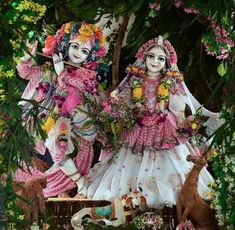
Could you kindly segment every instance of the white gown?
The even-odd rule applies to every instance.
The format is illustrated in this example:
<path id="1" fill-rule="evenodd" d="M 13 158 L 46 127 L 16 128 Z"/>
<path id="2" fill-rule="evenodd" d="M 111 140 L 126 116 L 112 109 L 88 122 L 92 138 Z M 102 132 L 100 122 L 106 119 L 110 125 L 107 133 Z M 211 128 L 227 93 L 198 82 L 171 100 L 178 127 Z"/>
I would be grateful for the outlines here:
<path id="1" fill-rule="evenodd" d="M 183 184 L 187 175 L 193 166 L 193 163 L 186 161 L 186 157 L 190 154 L 194 155 L 198 155 L 198 150 L 192 147 L 188 141 L 179 144 L 168 150 L 164 149 L 144 148 L 143 152 L 138 154 L 133 152 L 133 146 L 123 144 L 121 148 L 113 160 L 109 161 L 112 157 L 112 153 L 106 151 L 107 158 L 95 165 L 90 171 L 89 175 L 93 181 L 89 184 L 87 196 L 95 200 L 99 200 L 103 199 L 108 200 L 112 200 L 125 194 L 130 192 L 130 189 L 138 189 L 140 186 L 143 190 L 143 194 L 147 199 L 147 205 L 150 207 L 160 208 L 164 206 L 171 206 L 176 204 L 177 198 Z M 182 83 L 186 96 L 176 97 L 172 96 L 170 104 L 169 106 L 172 113 L 176 113 L 184 107 L 188 104 L 193 114 L 201 105 L 191 94 L 184 83 Z M 201 197 L 208 200 L 208 192 L 210 191 L 208 184 L 214 180 L 205 167 L 200 172 L 198 187 L 198 191 Z M 221 124 L 218 113 L 213 113 L 203 108 L 203 114 L 210 117 L 207 122 L 211 130 L 218 128 Z M 141 128 L 141 132 L 152 132 L 151 127 L 145 128 Z"/>

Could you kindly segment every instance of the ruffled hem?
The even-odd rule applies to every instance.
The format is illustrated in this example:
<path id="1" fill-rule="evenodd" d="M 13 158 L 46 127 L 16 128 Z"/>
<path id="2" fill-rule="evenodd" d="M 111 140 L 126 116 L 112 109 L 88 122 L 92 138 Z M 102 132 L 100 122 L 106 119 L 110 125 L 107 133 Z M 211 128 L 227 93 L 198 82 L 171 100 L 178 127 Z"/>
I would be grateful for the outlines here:
<path id="1" fill-rule="evenodd" d="M 145 125 L 141 126 L 137 124 L 132 129 L 125 132 L 123 134 L 120 141 L 122 145 L 129 146 L 133 152 L 137 153 L 142 152 L 146 149 L 153 150 L 151 149 L 158 150 L 167 150 L 172 149 L 176 146 L 187 141 L 187 139 L 179 134 L 176 129 L 178 129 L 174 115 L 169 112 L 165 114 L 165 120 L 159 123 L 158 122 L 154 123 L 149 126 Z"/>
<path id="2" fill-rule="evenodd" d="M 38 170 L 31 167 L 30 168 L 30 173 L 28 169 L 27 171 L 27 167 L 24 163 L 23 169 L 18 169 L 14 175 L 14 179 L 20 181 L 25 181 L 32 178 L 42 177 L 46 177 L 47 179 L 47 186 L 43 191 L 45 198 L 56 196 L 63 192 L 66 192 L 76 187 L 76 183 L 71 180 L 69 176 L 65 175 L 63 171 L 55 164 L 49 169 L 45 172 L 44 173 Z M 94 154 L 93 147 L 81 143 L 79 147 L 79 151 L 75 159 L 74 160 L 76 166 L 79 172 L 82 176 L 87 175 L 91 166 Z"/>
<path id="3" fill-rule="evenodd" d="M 51 171 L 47 171 L 47 186 L 43 191 L 44 195 L 46 198 L 55 196 L 59 195 L 59 194 L 70 190 L 77 186 L 76 185 L 76 184 L 58 168 L 55 168 Z"/>

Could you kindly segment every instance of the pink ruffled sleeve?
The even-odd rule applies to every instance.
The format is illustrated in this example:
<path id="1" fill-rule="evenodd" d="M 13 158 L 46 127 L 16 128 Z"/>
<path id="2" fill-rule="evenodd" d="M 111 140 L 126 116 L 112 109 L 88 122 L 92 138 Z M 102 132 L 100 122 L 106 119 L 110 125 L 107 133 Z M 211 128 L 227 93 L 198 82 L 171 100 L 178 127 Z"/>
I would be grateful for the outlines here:
<path id="1" fill-rule="evenodd" d="M 29 82 L 26 87 L 21 97 L 25 99 L 35 99 L 34 97 L 34 93 L 35 93 L 41 78 L 43 70 L 42 71 L 42 66 L 33 66 L 31 61 L 26 61 L 28 62 L 22 62 L 16 66 L 17 70 L 20 77 L 24 79 L 29 80 Z M 22 101 L 20 104 L 23 103 Z"/>
<path id="2" fill-rule="evenodd" d="M 20 77 L 27 80 L 31 80 L 33 78 L 38 78 L 40 76 L 42 69 L 42 67 L 40 66 L 34 66 L 32 65 L 32 61 L 30 60 L 26 62 L 22 62 L 18 64 L 16 68 L 17 68 L 18 73 Z"/>

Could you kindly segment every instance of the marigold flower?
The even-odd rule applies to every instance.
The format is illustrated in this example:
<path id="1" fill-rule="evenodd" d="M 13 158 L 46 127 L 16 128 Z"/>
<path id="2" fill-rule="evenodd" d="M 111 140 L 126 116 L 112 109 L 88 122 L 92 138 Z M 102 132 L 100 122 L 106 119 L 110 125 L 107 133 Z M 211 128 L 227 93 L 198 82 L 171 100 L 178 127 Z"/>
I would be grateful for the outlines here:
<path id="1" fill-rule="evenodd" d="M 94 33 L 93 29 L 92 28 L 89 24 L 83 24 L 79 30 L 79 34 L 81 35 L 88 36 L 88 37 L 93 35 Z"/>
<path id="2" fill-rule="evenodd" d="M 64 27 L 64 32 L 66 33 L 70 33 L 71 27 L 72 27 L 71 23 L 66 23 Z"/>
<path id="3" fill-rule="evenodd" d="M 134 88 L 133 91 L 133 97 L 138 98 L 142 97 L 143 91 L 142 93 L 142 88 L 138 87 L 139 88 Z"/>
<path id="4" fill-rule="evenodd" d="M 104 47 L 106 44 L 106 40 L 104 36 L 102 36 L 100 40 L 100 47 Z"/>
<path id="5" fill-rule="evenodd" d="M 95 24 L 90 24 L 90 28 L 91 27 L 93 31 L 97 32 L 99 29 Z"/>
<path id="6" fill-rule="evenodd" d="M 168 88 L 162 84 L 161 84 L 158 89 L 157 92 L 159 96 L 162 96 L 167 97 L 169 94 Z"/>
<path id="7" fill-rule="evenodd" d="M 79 35 L 78 36 L 78 40 L 83 41 L 81 42 L 86 42 L 88 39 L 89 38 L 85 35 L 81 34 Z"/>
<path id="8" fill-rule="evenodd" d="M 49 116 L 46 121 L 42 128 L 46 133 L 47 134 L 48 134 L 55 124 L 55 120 L 50 116 Z"/>

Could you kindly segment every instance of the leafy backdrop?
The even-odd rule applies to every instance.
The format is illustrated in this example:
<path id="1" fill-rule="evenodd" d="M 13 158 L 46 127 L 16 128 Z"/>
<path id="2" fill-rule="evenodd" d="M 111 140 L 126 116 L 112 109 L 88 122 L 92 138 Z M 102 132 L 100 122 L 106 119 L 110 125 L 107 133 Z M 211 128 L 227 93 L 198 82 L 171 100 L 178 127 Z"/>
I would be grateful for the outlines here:
<path id="1" fill-rule="evenodd" d="M 124 68 L 134 60 L 134 55 L 138 48 L 147 40 L 161 34 L 169 39 L 177 51 L 179 68 L 184 72 L 186 83 L 197 99 L 213 111 L 221 111 L 226 122 L 215 134 L 213 146 L 216 150 L 211 163 L 216 180 L 213 186 L 214 206 L 217 212 L 217 217 L 221 225 L 231 229 L 235 227 L 235 154 L 234 85 L 234 49 L 235 35 L 234 31 L 235 9 L 233 0 L 199 0 L 195 1 L 181 0 L 120 0 L 116 1 L 110 0 L 34 0 L 8 0 L 0 2 L 0 119 L 0 178 L 1 182 L 0 193 L 0 225 L 5 223 L 6 219 L 8 224 L 12 229 L 16 228 L 16 223 L 24 223 L 23 217 L 20 212 L 15 206 L 15 196 L 12 190 L 11 181 L 11 174 L 18 166 L 19 160 L 25 160 L 30 163 L 28 152 L 32 151 L 33 141 L 21 124 L 20 111 L 17 104 L 26 83 L 18 78 L 15 68 L 20 56 L 24 54 L 26 38 L 38 39 L 42 47 L 45 34 L 58 27 L 64 22 L 86 20 L 93 23 L 98 21 L 104 14 L 110 19 L 105 26 L 112 27 L 112 18 L 123 19 L 119 29 L 110 36 L 110 48 L 107 62 L 112 63 L 108 81 L 111 87 L 115 87 L 124 76 Z M 127 45 L 121 49 L 123 38 L 129 17 L 134 14 L 135 20 L 129 31 L 127 39 Z M 32 113 L 36 114 L 38 104 L 33 102 L 35 107 Z M 38 63 L 45 60 L 37 59 Z"/>

